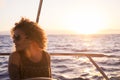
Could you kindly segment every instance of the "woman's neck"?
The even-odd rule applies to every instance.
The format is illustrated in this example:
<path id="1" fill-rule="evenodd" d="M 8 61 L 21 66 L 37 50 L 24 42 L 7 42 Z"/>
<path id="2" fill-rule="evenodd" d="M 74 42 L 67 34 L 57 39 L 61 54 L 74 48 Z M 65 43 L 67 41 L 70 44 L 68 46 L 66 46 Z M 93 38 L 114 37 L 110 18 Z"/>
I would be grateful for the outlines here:
<path id="1" fill-rule="evenodd" d="M 43 50 L 40 48 L 36 46 L 32 46 L 27 50 L 26 51 L 26 56 L 31 60 L 34 62 L 39 62 L 42 58 L 42 54 Z"/>

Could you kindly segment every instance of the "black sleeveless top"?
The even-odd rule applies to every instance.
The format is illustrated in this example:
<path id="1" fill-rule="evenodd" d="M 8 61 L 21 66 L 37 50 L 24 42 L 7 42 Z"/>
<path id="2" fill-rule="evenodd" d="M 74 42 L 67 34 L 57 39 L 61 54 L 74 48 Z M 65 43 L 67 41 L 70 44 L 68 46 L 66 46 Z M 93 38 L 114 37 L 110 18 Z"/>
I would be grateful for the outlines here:
<path id="1" fill-rule="evenodd" d="M 36 63 L 35 63 L 31 61 L 25 56 L 24 57 L 24 53 L 20 53 L 21 62 L 20 63 L 20 78 L 23 79 L 31 78 L 38 77 L 51 77 L 51 73 L 50 62 L 50 57 L 48 53 L 44 51 L 42 53 L 42 57 L 41 61 L 40 61 Z"/>

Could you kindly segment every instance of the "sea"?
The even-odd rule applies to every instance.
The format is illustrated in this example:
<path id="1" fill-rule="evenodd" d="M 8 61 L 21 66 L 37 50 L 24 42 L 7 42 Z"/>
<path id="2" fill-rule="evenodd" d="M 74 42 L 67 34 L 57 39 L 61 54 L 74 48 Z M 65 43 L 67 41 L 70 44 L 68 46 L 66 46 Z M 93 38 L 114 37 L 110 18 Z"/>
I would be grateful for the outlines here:
<path id="1" fill-rule="evenodd" d="M 64 34 L 66 35 L 60 34 L 56 35 L 54 34 L 52 35 L 47 35 L 48 39 L 47 48 L 48 53 L 59 53 L 64 54 L 62 53 L 76 54 L 74 53 L 84 54 L 88 53 L 89 54 L 101 54 L 108 55 L 108 57 L 91 57 L 94 61 L 104 72 L 110 80 L 120 80 L 120 34 L 103 34 L 85 35 L 74 35 L 68 34 L 70 35 Z M 82 78 L 90 80 L 106 80 L 98 70 L 91 62 L 86 56 L 51 56 L 51 63 L 52 77 L 58 80 L 81 80 L 81 78 Z M 0 53 L 12 53 L 13 49 L 13 42 L 11 37 L 9 36 L 11 35 L 2 35 L 4 34 L 0 35 Z M 8 68 L 8 63 L 9 55 L 4 55 L 6 56 L 1 55 L 3 56 L 0 56 L 0 80 L 11 80 L 9 79 Z"/>

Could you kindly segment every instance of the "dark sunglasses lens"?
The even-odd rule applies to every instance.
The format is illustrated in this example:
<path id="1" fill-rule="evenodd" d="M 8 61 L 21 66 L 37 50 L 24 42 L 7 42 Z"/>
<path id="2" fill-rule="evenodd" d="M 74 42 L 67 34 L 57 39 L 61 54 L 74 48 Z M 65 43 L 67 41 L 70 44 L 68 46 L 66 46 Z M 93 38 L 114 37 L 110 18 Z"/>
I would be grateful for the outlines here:
<path id="1" fill-rule="evenodd" d="M 20 39 L 20 35 L 14 35 L 13 38 L 17 41 L 21 40 Z"/>

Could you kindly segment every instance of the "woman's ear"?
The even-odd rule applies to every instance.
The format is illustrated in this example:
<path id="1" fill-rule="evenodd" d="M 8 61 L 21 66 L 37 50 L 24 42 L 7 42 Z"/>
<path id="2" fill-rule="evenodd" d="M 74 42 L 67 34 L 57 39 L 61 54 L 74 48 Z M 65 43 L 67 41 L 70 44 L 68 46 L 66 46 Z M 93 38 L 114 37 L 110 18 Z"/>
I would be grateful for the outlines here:
<path id="1" fill-rule="evenodd" d="M 34 47 L 38 46 L 38 45 L 35 41 L 31 40 L 30 39 L 30 44 Z"/>
<path id="2" fill-rule="evenodd" d="M 37 49 L 38 51 L 39 47 L 39 46 L 35 41 L 31 41 L 30 47 L 31 46 L 30 48 L 36 50 Z"/>
<path id="3" fill-rule="evenodd" d="M 40 46 L 36 43 L 38 42 L 33 41 L 34 46 L 38 47 Z"/>

